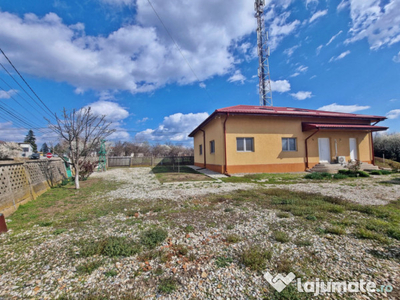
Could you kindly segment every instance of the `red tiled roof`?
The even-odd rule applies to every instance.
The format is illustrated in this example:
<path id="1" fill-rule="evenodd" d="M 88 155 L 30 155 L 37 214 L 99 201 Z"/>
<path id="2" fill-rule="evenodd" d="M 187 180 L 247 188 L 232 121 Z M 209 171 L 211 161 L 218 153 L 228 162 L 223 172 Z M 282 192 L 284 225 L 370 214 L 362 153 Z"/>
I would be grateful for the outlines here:
<path id="1" fill-rule="evenodd" d="M 297 108 L 285 107 L 259 106 L 238 105 L 236 106 L 228 107 L 216 110 L 215 112 L 249 114 L 256 114 L 279 115 L 286 115 L 309 116 L 330 117 L 353 118 L 372 119 L 383 120 L 387 117 L 369 115 L 357 114 L 346 113 L 315 110 Z"/>
<path id="2" fill-rule="evenodd" d="M 330 124 L 310 123 L 302 123 L 302 130 L 305 131 L 316 129 L 335 129 L 352 130 L 356 130 L 377 131 L 383 131 L 388 129 L 388 127 L 378 126 L 367 125 L 347 124 Z"/>
<path id="3" fill-rule="evenodd" d="M 215 110 L 212 114 L 195 129 L 189 134 L 189 137 L 193 137 L 196 132 L 202 127 L 214 118 L 215 115 L 220 114 L 231 114 L 248 115 L 271 116 L 303 117 L 330 118 L 350 119 L 363 120 L 367 120 L 371 122 L 378 122 L 386 119 L 386 117 L 380 116 L 357 114 L 335 112 L 315 110 L 297 108 L 285 107 L 259 106 L 245 105 L 236 105 L 238 106 L 233 106 L 219 109 Z"/>

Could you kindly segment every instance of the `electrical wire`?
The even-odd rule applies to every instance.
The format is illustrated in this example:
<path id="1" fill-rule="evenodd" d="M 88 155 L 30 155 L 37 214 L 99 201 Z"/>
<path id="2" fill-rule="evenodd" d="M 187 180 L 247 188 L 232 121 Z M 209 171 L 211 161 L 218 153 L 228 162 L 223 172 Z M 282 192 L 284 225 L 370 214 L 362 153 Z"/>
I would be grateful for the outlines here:
<path id="1" fill-rule="evenodd" d="M 49 115 L 55 119 L 54 114 L 42 100 L 31 87 L 28 83 L 20 73 L 7 56 L 1 48 L 0 49 L 0 50 L 3 55 L 7 60 L 9 63 L 17 73 L 19 76 L 29 88 L 31 91 L 43 105 L 47 110 Z M 11 77 L 11 75 L 7 70 L 7 72 Z M 19 83 L 17 84 L 22 88 Z M 32 97 L 31 98 L 38 104 Z M 3 65 L 2 64 L 3 69 L 5 69 Z M 47 111 L 42 108 L 45 112 Z M 25 89 L 24 91 L 26 92 Z"/>

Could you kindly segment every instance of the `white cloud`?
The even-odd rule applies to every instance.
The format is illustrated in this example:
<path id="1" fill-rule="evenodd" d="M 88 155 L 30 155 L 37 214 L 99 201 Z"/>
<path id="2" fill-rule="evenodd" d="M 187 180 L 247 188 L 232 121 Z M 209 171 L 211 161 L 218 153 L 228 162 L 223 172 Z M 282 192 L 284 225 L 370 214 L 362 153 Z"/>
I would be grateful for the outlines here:
<path id="1" fill-rule="evenodd" d="M 93 114 L 98 115 L 100 116 L 105 115 L 107 120 L 111 122 L 118 122 L 128 117 L 129 116 L 129 112 L 125 109 L 121 107 L 118 103 L 107 101 L 103 101 L 101 100 L 87 105 L 86 107 L 91 107 Z"/>
<path id="2" fill-rule="evenodd" d="M 141 120 L 137 120 L 136 122 L 137 124 L 144 123 L 150 119 L 147 117 L 142 118 Z"/>
<path id="3" fill-rule="evenodd" d="M 342 59 L 351 53 L 352 52 L 348 50 L 344 52 L 343 52 L 339 55 L 336 57 L 331 57 L 331 60 L 330 58 L 329 62 L 336 61 Z"/>
<path id="4" fill-rule="evenodd" d="M 326 45 L 327 46 L 331 44 L 343 31 L 341 29 L 337 34 L 331 37 L 331 38 Z"/>
<path id="5" fill-rule="evenodd" d="M 296 72 L 289 77 L 296 77 L 300 75 L 300 74 L 305 72 L 309 69 L 308 68 L 307 66 L 300 65 L 300 66 L 296 68 Z"/>
<path id="6" fill-rule="evenodd" d="M 349 4 L 348 0 L 342 0 L 340 4 L 337 6 L 337 10 L 340 11 L 349 6 Z"/>
<path id="7" fill-rule="evenodd" d="M 201 88 L 206 88 L 206 84 L 202 82 L 199 84 L 200 89 Z"/>
<path id="8" fill-rule="evenodd" d="M 194 114 L 192 113 L 186 114 L 178 113 L 165 117 L 162 123 L 155 129 L 147 129 L 135 135 L 138 140 L 150 141 L 183 141 L 187 141 L 191 139 L 187 135 L 192 131 L 202 122 L 209 116 L 205 111 L 204 113 L 198 113 Z"/>
<path id="9" fill-rule="evenodd" d="M 84 24 L 66 25 L 60 17 L 53 12 L 41 17 L 31 13 L 21 17 L 7 12 L 0 12 L 0 43 L 5 51 L 22 72 L 70 84 L 76 88 L 77 94 L 92 89 L 99 91 L 106 90 L 124 90 L 134 93 L 151 91 L 171 83 L 186 84 L 198 81 L 162 26 L 146 0 L 136 0 L 135 24 L 125 24 L 120 28 L 106 36 L 100 35 L 96 36 L 86 34 Z M 253 6 L 241 0 L 232 0 L 228 6 L 223 1 L 206 0 L 202 1 L 152 0 L 154 6 L 179 45 L 185 57 L 201 81 L 214 76 L 221 76 L 229 73 L 234 67 L 236 59 L 233 53 L 232 44 L 255 30 Z M 130 1 L 106 1 L 115 4 L 128 4 Z"/>
<path id="10" fill-rule="evenodd" d="M 400 41 L 400 1 L 396 0 L 389 0 L 385 1 L 377 0 L 350 0 L 350 13 L 352 21 L 352 27 L 349 32 L 353 36 L 345 41 L 345 43 L 350 43 L 361 40 L 365 38 L 367 39 L 371 49 L 376 50 L 384 46 L 389 46 Z"/>
<path id="11" fill-rule="evenodd" d="M 234 74 L 229 78 L 228 77 L 228 82 L 241 82 L 239 83 L 244 84 L 244 82 L 246 79 L 247 78 L 243 75 L 242 75 L 240 70 L 236 70 Z"/>
<path id="12" fill-rule="evenodd" d="M 311 94 L 313 93 L 309 91 L 300 91 L 296 93 L 293 93 L 289 94 L 298 100 L 304 100 L 308 98 L 310 98 L 314 95 Z"/>
<path id="13" fill-rule="evenodd" d="M 316 54 L 319 55 L 321 50 L 323 47 L 323 45 L 321 45 L 317 47 L 316 50 Z"/>
<path id="14" fill-rule="evenodd" d="M 390 119 L 396 119 L 400 117 L 400 109 L 396 109 L 389 111 L 386 115 L 387 118 Z"/>
<path id="15" fill-rule="evenodd" d="M 321 10 L 323 11 L 318 11 L 313 14 L 309 21 L 309 23 L 311 23 L 317 19 L 321 17 L 326 15 L 328 12 L 328 10 Z"/>
<path id="16" fill-rule="evenodd" d="M 323 106 L 323 107 L 318 108 L 318 110 L 329 111 L 338 112 L 349 113 L 353 113 L 358 111 L 365 110 L 370 108 L 370 106 L 350 105 L 341 105 L 334 103 L 332 104 Z"/>
<path id="17" fill-rule="evenodd" d="M 393 61 L 397 63 L 400 63 L 400 50 L 399 53 L 393 57 Z"/>
<path id="18" fill-rule="evenodd" d="M 19 128 L 15 127 L 12 122 L 7 122 L 1 123 L 0 121 L 0 128 L 1 136 L 0 140 L 2 141 L 15 142 L 23 142 L 28 130 L 27 129 Z"/>
<path id="19" fill-rule="evenodd" d="M 286 12 L 278 13 L 272 10 L 268 13 L 267 13 L 265 18 L 267 23 L 269 23 L 269 27 L 268 29 L 270 34 L 269 39 L 269 45 L 271 50 L 275 50 L 281 41 L 287 36 L 293 33 L 300 24 L 300 20 L 296 20 L 288 23 L 287 20 L 290 16 L 290 12 Z"/>
<path id="20" fill-rule="evenodd" d="M 287 80 L 279 80 L 275 81 L 271 81 L 271 88 L 273 92 L 283 93 L 286 92 L 290 91 L 291 87 L 289 81 Z"/>
<path id="21" fill-rule="evenodd" d="M 12 95 L 13 96 L 17 91 L 12 89 L 7 91 L 1 90 L 0 91 L 0 99 L 10 99 Z"/>
<path id="22" fill-rule="evenodd" d="M 296 49 L 300 47 L 300 45 L 296 45 L 290 48 L 285 49 L 283 52 L 285 54 L 289 57 L 291 57 Z"/>

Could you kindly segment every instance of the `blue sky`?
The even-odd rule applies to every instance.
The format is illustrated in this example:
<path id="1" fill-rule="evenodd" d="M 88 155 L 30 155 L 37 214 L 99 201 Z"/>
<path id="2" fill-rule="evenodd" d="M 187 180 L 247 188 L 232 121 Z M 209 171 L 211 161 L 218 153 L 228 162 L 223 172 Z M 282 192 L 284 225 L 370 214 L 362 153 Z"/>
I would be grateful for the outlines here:
<path id="1" fill-rule="evenodd" d="M 256 39 L 253 0 L 204 0 L 200 1 L 178 0 L 150 0 L 168 30 L 163 27 L 147 0 L 65 0 L 43 1 L 1 0 L 0 8 L 0 46 L 35 91 L 51 111 L 59 113 L 63 108 L 76 109 L 90 105 L 96 113 L 105 114 L 117 130 L 112 139 L 117 140 L 147 140 L 153 143 L 175 142 L 190 145 L 192 141 L 186 135 L 217 108 L 241 104 L 258 105 Z M 266 0 L 265 18 L 270 37 L 269 44 L 271 48 L 270 67 L 274 105 L 381 115 L 390 118 L 379 125 L 390 126 L 390 132 L 400 132 L 400 0 Z M 39 128 L 46 128 L 45 113 L 0 67 L 0 104 Z M 29 126 L 22 124 L 2 111 L 0 115 L 0 140 L 22 141 Z M 43 130 L 35 130 L 39 142 L 58 142 L 55 136 Z M 12 75 L 18 77 L 2 55 L 0 61 Z M 179 45 L 180 52 L 173 41 Z"/>

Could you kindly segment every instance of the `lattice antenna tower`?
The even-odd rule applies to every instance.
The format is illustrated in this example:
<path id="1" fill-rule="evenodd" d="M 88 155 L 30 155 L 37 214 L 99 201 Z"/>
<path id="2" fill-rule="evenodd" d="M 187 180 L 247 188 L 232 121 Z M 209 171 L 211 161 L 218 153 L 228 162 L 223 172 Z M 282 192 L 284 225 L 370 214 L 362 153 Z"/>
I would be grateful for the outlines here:
<path id="1" fill-rule="evenodd" d="M 259 78 L 259 86 L 260 106 L 271 106 L 273 105 L 271 85 L 269 66 L 269 62 L 270 50 L 267 44 L 268 40 L 268 33 L 265 28 L 264 13 L 265 0 L 255 0 L 255 16 L 257 19 L 257 44 L 259 60 L 258 76 Z"/>
<path id="2" fill-rule="evenodd" d="M 106 162 L 107 164 L 106 155 L 107 153 L 105 143 L 107 141 L 103 140 L 102 139 L 100 149 L 98 153 L 99 155 L 98 171 L 106 171 Z"/>

